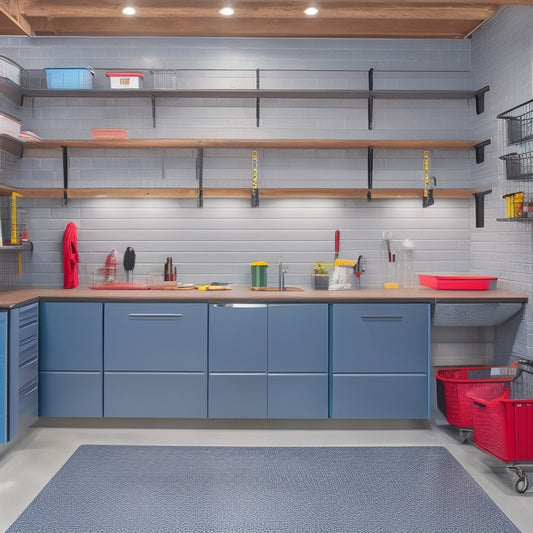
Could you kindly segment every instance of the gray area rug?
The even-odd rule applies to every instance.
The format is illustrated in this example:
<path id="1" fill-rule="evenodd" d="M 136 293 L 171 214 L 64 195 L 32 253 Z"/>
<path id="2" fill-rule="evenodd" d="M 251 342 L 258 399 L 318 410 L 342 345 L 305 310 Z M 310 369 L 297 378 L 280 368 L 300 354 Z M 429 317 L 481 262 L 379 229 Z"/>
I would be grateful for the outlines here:
<path id="1" fill-rule="evenodd" d="M 94 533 L 256 532 L 410 532 L 506 533 L 519 531 L 444 447 L 199 447 L 84 445 L 78 449 L 8 530 L 8 533 Z"/>

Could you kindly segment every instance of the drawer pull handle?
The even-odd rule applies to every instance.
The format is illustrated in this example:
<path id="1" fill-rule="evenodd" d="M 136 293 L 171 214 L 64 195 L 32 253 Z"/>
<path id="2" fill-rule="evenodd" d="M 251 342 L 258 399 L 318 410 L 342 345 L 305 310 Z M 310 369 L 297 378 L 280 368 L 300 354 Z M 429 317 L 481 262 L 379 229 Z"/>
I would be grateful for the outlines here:
<path id="1" fill-rule="evenodd" d="M 267 307 L 267 304 L 257 303 L 225 303 L 223 304 L 214 304 L 212 305 L 216 308 L 263 308 Z"/>
<path id="2" fill-rule="evenodd" d="M 405 318 L 402 316 L 362 316 L 361 318 L 362 320 L 371 321 L 401 321 Z"/>
<path id="3" fill-rule="evenodd" d="M 177 313 L 166 313 L 168 314 L 160 313 L 131 313 L 127 316 L 132 319 L 168 319 L 170 320 L 175 319 L 179 319 L 183 317 L 183 314 Z"/>

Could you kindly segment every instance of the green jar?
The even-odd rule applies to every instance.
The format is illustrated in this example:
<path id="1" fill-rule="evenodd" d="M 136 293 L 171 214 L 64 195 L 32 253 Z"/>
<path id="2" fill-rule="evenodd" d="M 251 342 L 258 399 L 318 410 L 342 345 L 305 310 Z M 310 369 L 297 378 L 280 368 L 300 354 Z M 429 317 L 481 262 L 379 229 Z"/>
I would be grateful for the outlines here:
<path id="1" fill-rule="evenodd" d="M 267 287 L 267 269 L 269 264 L 265 262 L 252 262 L 251 267 L 252 287 Z"/>

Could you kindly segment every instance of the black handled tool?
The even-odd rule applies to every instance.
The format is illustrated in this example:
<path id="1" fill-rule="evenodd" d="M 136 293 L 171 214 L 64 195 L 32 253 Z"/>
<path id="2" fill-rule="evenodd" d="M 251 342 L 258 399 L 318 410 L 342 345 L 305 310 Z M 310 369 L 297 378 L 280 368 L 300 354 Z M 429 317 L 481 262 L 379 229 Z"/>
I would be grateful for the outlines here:
<path id="1" fill-rule="evenodd" d="M 134 268 L 135 264 L 136 255 L 134 249 L 128 246 L 124 254 L 123 261 L 124 268 L 126 272 L 126 277 L 128 282 L 133 281 L 133 277 L 132 272 Z"/>

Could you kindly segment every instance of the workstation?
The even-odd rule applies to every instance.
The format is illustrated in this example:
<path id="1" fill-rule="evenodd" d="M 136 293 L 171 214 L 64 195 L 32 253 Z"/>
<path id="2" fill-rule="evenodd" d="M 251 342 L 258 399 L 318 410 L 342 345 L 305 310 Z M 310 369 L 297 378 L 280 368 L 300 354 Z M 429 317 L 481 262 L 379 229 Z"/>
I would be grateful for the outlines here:
<path id="1" fill-rule="evenodd" d="M 520 360 L 531 360 L 531 236 L 530 103 L 533 86 L 531 57 L 517 52 L 533 40 L 530 2 L 499 2 L 475 24 L 474 5 L 453 5 L 463 22 L 446 33 L 444 23 L 425 14 L 406 26 L 402 36 L 378 26 L 366 34 L 362 26 L 337 19 L 337 32 L 302 21 L 289 30 L 284 17 L 259 25 L 253 32 L 225 17 L 217 32 L 204 16 L 205 34 L 190 18 L 187 32 L 174 21 L 163 31 L 156 5 L 148 9 L 144 32 L 105 9 L 106 23 L 88 16 L 78 28 L 52 29 L 53 21 L 72 21 L 54 12 L 57 2 L 45 2 L 52 11 L 45 26 L 38 12 L 26 18 L 34 33 L 0 35 L 2 116 L 5 129 L 0 136 L 0 186 L 2 217 L 0 320 L 2 340 L 0 479 L 17 480 L 6 502 L 26 494 L 0 527 L 11 525 L 78 446 L 95 443 L 185 446 L 293 446 L 314 447 L 443 446 L 463 466 L 517 528 L 526 532 L 528 487 L 518 496 L 512 475 L 499 468 L 501 462 L 472 443 L 462 444 L 438 399 L 437 369 L 463 367 L 508 367 Z M 27 486 L 8 467 L 2 475 L 2 458 L 35 466 L 34 442 L 55 461 Z M 519 72 L 521 83 L 508 83 Z M 484 521 L 470 530 L 484 530 Z"/>

